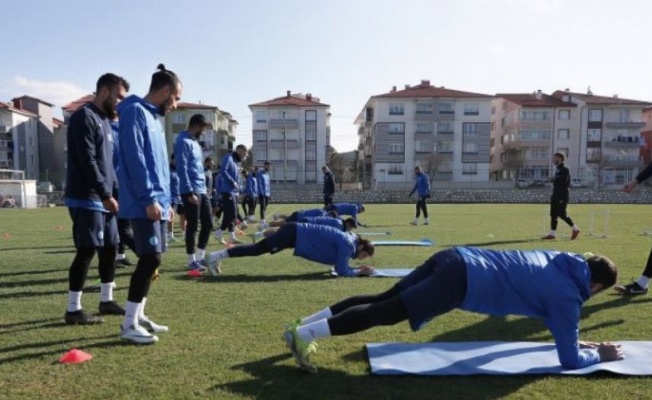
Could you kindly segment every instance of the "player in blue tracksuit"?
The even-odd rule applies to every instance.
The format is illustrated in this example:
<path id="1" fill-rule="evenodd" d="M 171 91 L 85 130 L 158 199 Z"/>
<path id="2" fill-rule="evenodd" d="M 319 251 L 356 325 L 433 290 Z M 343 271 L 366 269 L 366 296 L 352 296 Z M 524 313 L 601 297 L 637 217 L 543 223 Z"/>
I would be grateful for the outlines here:
<path id="1" fill-rule="evenodd" d="M 202 151 L 201 147 L 198 141 L 205 129 L 212 126 L 202 114 L 194 114 L 189 121 L 187 130 L 180 132 L 175 142 L 174 150 L 179 180 L 179 192 L 183 205 L 186 219 L 185 242 L 187 261 L 187 270 L 201 270 L 205 268 L 199 263 L 204 259 L 206 247 L 213 227 L 212 222 L 212 211 L 206 184 L 206 176 Z M 200 222 L 201 226 L 197 243 L 197 251 L 195 254 L 195 238 Z"/>
<path id="2" fill-rule="evenodd" d="M 258 184 L 256 176 L 254 172 L 248 172 L 246 176 L 244 195 L 243 203 L 245 211 L 245 217 L 247 221 L 253 221 L 255 218 L 255 212 L 256 204 L 258 197 Z M 244 172 L 243 175 L 244 178 Z"/>
<path id="3" fill-rule="evenodd" d="M 334 217 L 338 217 L 338 213 L 335 211 L 327 211 L 323 209 L 304 209 L 295 211 L 291 214 L 275 215 L 274 217 L 274 221 L 269 224 L 271 226 L 281 226 L 286 223 L 293 222 L 300 222 L 300 219 L 307 217 L 322 217 L 327 216 Z"/>
<path id="4" fill-rule="evenodd" d="M 167 327 L 153 322 L 144 313 L 145 304 L 152 280 L 161 262 L 161 256 L 166 250 L 167 221 L 174 217 L 174 212 L 171 208 L 170 174 L 165 133 L 159 118 L 175 108 L 182 92 L 182 85 L 177 75 L 160 64 L 157 71 L 153 74 L 148 94 L 143 98 L 136 96 L 130 96 L 121 103 L 119 108 L 120 122 L 120 166 L 118 178 L 120 183 L 120 216 L 131 220 L 137 254 L 139 259 L 130 282 L 125 317 L 122 326 L 121 339 L 141 344 L 153 343 L 159 340 L 153 333 L 167 332 Z"/>
<path id="5" fill-rule="evenodd" d="M 327 207 L 325 207 L 325 211 L 336 211 L 339 216 L 348 215 L 352 217 L 357 220 L 358 214 L 364 212 L 365 208 L 363 204 L 359 203 L 347 203 L 342 202 L 338 203 L 334 203 Z"/>
<path id="6" fill-rule="evenodd" d="M 416 215 L 414 221 L 410 223 L 417 226 L 421 211 L 423 211 L 424 221 L 424 225 L 429 225 L 429 220 L 427 207 L 426 203 L 427 199 L 431 197 L 430 190 L 430 181 L 428 176 L 424 173 L 418 165 L 414 170 L 416 177 L 415 185 L 407 197 L 411 197 L 417 191 L 418 197 L 416 204 Z"/>
<path id="7" fill-rule="evenodd" d="M 264 227 L 267 222 L 265 218 L 266 218 L 266 214 L 267 207 L 271 198 L 271 189 L 270 182 L 269 171 L 271 167 L 271 162 L 265 161 L 263 169 L 259 170 L 257 174 L 258 190 L 258 201 L 260 209 L 260 222 Z"/>
<path id="8" fill-rule="evenodd" d="M 257 256 L 267 253 L 274 254 L 284 249 L 294 248 L 294 255 L 312 261 L 333 266 L 338 276 L 349 277 L 358 275 L 360 269 L 349 266 L 349 259 L 362 259 L 372 256 L 374 252 L 374 246 L 370 241 L 328 226 L 300 223 L 287 223 L 271 236 L 251 245 L 238 246 L 212 253 L 208 258 L 210 272 L 214 275 L 220 274 L 220 263 L 223 258 Z"/>
<path id="9" fill-rule="evenodd" d="M 128 91 L 129 85 L 124 78 L 109 73 L 103 75 L 97 80 L 95 99 L 81 107 L 71 115 L 68 125 L 67 144 L 68 148 L 67 161 L 68 166 L 65 193 L 65 203 L 68 208 L 72 223 L 73 240 L 76 250 L 75 257 L 70 265 L 68 277 L 68 304 L 64 318 L 65 324 L 94 324 L 103 322 L 102 318 L 83 311 L 81 303 L 82 292 L 90 264 L 96 252 L 98 253 L 101 288 L 99 310 L 101 314 L 121 314 L 125 311 L 113 301 L 113 284 L 115 273 L 118 236 L 116 217 L 118 210 L 118 202 L 113 196 L 117 186 L 113 162 L 113 135 L 111 124 L 116 115 L 116 106 Z"/>
<path id="10" fill-rule="evenodd" d="M 124 218 L 117 218 L 117 225 L 119 240 L 116 257 L 116 267 L 121 268 L 134 265 L 127 259 L 125 252 L 126 245 L 134 252 L 135 246 L 130 221 Z M 117 119 L 111 122 L 111 125 L 114 138 L 113 165 L 117 175 L 120 163 L 119 150 L 119 123 Z M 119 203 L 119 188 L 117 184 L 114 190 L 114 197 Z"/>
<path id="11" fill-rule="evenodd" d="M 300 218 L 298 222 L 302 223 L 306 223 L 333 227 L 339 230 L 344 231 L 349 231 L 357 227 L 357 221 L 352 218 L 347 218 L 345 221 L 338 217 L 324 216 L 319 216 L 317 217 L 304 217 Z"/>
<path id="12" fill-rule="evenodd" d="M 170 162 L 169 166 L 170 170 L 170 190 L 171 194 L 170 205 L 171 209 L 175 211 L 175 214 L 179 216 L 180 223 L 182 232 L 185 232 L 185 215 L 179 189 L 179 180 L 176 168 L 176 162 L 174 154 L 173 152 L 170 156 Z M 174 220 L 173 218 L 168 221 L 167 234 L 167 238 L 171 240 L 177 241 L 174 236 Z"/>
<path id="13" fill-rule="evenodd" d="M 235 232 L 235 228 L 237 212 L 237 199 L 240 189 L 237 164 L 245 159 L 247 152 L 247 147 L 241 144 L 236 147 L 234 152 L 226 154 L 223 158 L 221 164 L 219 185 L 218 189 L 222 200 L 223 214 L 222 222 L 219 228 L 215 231 L 215 235 L 218 240 L 222 240 L 222 236 L 225 231 L 229 231 L 229 242 L 234 243 L 240 242 L 236 239 Z"/>
<path id="14" fill-rule="evenodd" d="M 432 319 L 457 308 L 469 311 L 500 316 L 513 314 L 542 319 L 554 337 L 560 362 L 563 368 L 576 369 L 598 363 L 623 358 L 619 345 L 607 344 L 593 345 L 593 349 L 580 349 L 579 326 L 582 305 L 590 297 L 612 286 L 617 280 L 617 268 L 608 258 L 587 254 L 586 258 L 576 254 L 551 251 L 525 251 L 491 250 L 469 247 L 455 247 L 437 253 L 386 292 L 376 295 L 366 295 L 349 298 L 306 318 L 286 332 L 285 338 L 300 364 L 308 369 L 314 369 L 308 358 L 308 344 L 317 338 L 355 333 L 380 325 L 392 325 L 407 320 L 414 331 L 419 330 Z"/>

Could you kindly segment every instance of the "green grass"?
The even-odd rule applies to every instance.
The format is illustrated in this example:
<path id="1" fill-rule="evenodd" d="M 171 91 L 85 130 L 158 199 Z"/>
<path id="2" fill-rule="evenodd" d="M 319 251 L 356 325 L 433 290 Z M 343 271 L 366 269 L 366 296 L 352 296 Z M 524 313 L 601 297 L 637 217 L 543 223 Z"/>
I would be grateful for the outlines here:
<path id="1" fill-rule="evenodd" d="M 363 344 L 370 342 L 402 341 L 407 342 L 491 340 L 551 341 L 551 336 L 540 321 L 511 316 L 505 320 L 456 311 L 435 320 L 417 334 L 410 331 L 407 324 L 373 329 L 359 334 L 323 340 L 313 359 L 321 371 L 313 376 L 298 370 L 280 338 L 283 325 L 351 295 L 382 291 L 394 283 L 396 279 L 330 278 L 326 267 L 293 257 L 289 251 L 255 258 L 225 260 L 221 278 L 189 279 L 184 274 L 185 257 L 182 245 L 175 245 L 164 255 L 161 278 L 151 289 L 147 313 L 156 321 L 169 325 L 171 329 L 156 345 L 140 347 L 119 342 L 120 317 L 108 317 L 104 325 L 83 327 L 65 326 L 62 322 L 67 300 L 67 271 L 74 254 L 66 208 L 30 210 L 0 210 L 0 398 L 59 399 L 178 399 L 201 398 L 232 399 L 464 399 L 525 399 L 572 398 L 649 399 L 651 380 L 602 374 L 580 377 L 540 376 L 459 377 L 379 377 L 370 375 Z M 639 234 L 652 225 L 649 205 L 571 205 L 568 210 L 584 232 L 577 241 L 540 242 L 543 215 L 547 214 L 548 205 L 430 205 L 432 225 L 414 227 L 407 224 L 413 217 L 414 205 L 370 205 L 360 220 L 375 226 L 374 231 L 392 231 L 394 235 L 375 239 L 436 239 L 436 248 L 379 247 L 373 261 L 377 266 L 414 267 L 438 250 L 452 245 L 469 244 L 518 249 L 547 248 L 578 252 L 590 251 L 607 255 L 619 264 L 622 283 L 639 276 L 652 244 L 649 236 Z M 588 301 L 582 317 L 582 340 L 650 340 L 650 295 L 626 299 L 604 293 Z M 609 238 L 588 236 L 591 211 L 610 210 Z M 80 348 L 93 354 L 94 360 L 80 365 L 59 365 L 56 360 L 70 348 Z M 131 270 L 118 270 L 116 300 L 124 304 Z M 84 309 L 96 311 L 100 294 L 88 291 L 83 297 Z M 292 211 L 302 205 L 270 205 L 273 211 Z M 603 230 L 604 215 L 596 216 L 594 231 Z M 93 262 L 88 282 L 97 280 L 97 261 Z M 569 233 L 568 228 L 560 222 L 560 233 Z M 209 249 L 222 248 L 211 239 Z"/>

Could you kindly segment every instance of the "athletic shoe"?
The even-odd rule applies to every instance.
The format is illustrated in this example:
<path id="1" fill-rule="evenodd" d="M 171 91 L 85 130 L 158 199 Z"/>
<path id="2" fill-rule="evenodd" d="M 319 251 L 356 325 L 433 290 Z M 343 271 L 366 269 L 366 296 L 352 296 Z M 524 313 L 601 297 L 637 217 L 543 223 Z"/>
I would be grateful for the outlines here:
<path id="1" fill-rule="evenodd" d="M 241 229 L 246 229 L 248 228 L 248 224 L 244 221 L 241 221 L 240 228 Z"/>
<path id="2" fill-rule="evenodd" d="M 200 263 L 196 261 L 192 261 L 194 262 L 189 263 L 186 268 L 188 270 L 195 270 L 201 272 L 202 272 L 206 271 L 206 267 L 204 266 Z"/>
<path id="3" fill-rule="evenodd" d="M 310 354 L 316 351 L 316 342 L 307 342 L 299 338 L 297 331 L 297 326 L 296 321 L 290 324 L 283 334 L 282 338 L 285 341 L 286 345 L 293 355 L 297 364 L 300 368 L 312 373 L 317 373 L 317 367 L 309 361 Z"/>
<path id="4" fill-rule="evenodd" d="M 125 258 L 116 261 L 116 267 L 119 268 L 131 266 L 133 266 L 133 264 L 129 259 Z"/>
<path id="5" fill-rule="evenodd" d="M 222 273 L 221 268 L 221 262 L 215 257 L 209 255 L 208 258 L 208 269 L 212 276 L 217 276 L 221 274 Z"/>
<path id="6" fill-rule="evenodd" d="M 119 305 L 114 301 L 109 301 L 107 302 L 100 302 L 99 305 L 99 313 L 102 315 L 125 315 L 125 310 Z"/>
<path id="7" fill-rule="evenodd" d="M 570 235 L 570 240 L 575 240 L 579 235 L 581 231 L 582 230 L 576 229 L 578 230 L 573 230 L 571 236 Z"/>
<path id="8" fill-rule="evenodd" d="M 160 325 L 152 321 L 146 316 L 143 317 L 145 318 L 140 318 L 138 323 L 140 323 L 138 324 L 149 331 L 149 332 L 154 333 L 165 333 L 169 331 L 169 327 L 164 325 Z"/>
<path id="9" fill-rule="evenodd" d="M 100 324 L 104 322 L 104 319 L 100 316 L 93 315 L 82 310 L 72 312 L 66 312 L 64 316 L 64 320 L 66 324 L 71 325 L 87 325 Z"/>
<path id="10" fill-rule="evenodd" d="M 545 236 L 540 239 L 544 240 L 555 240 L 556 238 L 556 236 L 552 235 L 548 234 L 550 235 Z"/>
<path id="11" fill-rule="evenodd" d="M 414 221 L 410 222 L 410 224 L 415 226 L 418 225 L 418 221 L 416 218 Z"/>
<path id="12" fill-rule="evenodd" d="M 424 221 L 423 225 L 429 225 L 429 220 L 427 217 Z"/>
<path id="13" fill-rule="evenodd" d="M 644 295 L 648 293 L 648 288 L 644 288 L 640 286 L 637 282 L 633 282 L 624 286 L 620 285 L 614 286 L 614 288 L 618 294 L 625 295 Z"/>
<path id="14" fill-rule="evenodd" d="M 119 337 L 123 340 L 130 341 L 139 344 L 149 344 L 154 343 L 158 341 L 158 337 L 154 335 L 149 332 L 143 327 L 139 325 L 133 325 L 127 329 L 123 329 Z"/>

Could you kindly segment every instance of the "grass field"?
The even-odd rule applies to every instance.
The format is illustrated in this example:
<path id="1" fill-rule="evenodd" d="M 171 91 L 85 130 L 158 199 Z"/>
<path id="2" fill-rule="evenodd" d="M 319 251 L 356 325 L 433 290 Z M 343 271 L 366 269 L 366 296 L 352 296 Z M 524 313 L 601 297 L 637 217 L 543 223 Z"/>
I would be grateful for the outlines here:
<path id="1" fill-rule="evenodd" d="M 255 258 L 225 260 L 221 278 L 191 279 L 184 274 L 185 257 L 183 245 L 176 244 L 164 255 L 161 279 L 153 286 L 148 302 L 148 315 L 171 328 L 156 345 L 139 347 L 119 341 L 120 317 L 106 317 L 106 324 L 95 326 L 67 326 L 62 323 L 67 300 L 67 271 L 74 254 L 66 208 L 28 210 L 0 210 L 0 399 L 179 399 L 202 398 L 231 399 L 528 399 L 648 399 L 652 390 L 652 380 L 603 374 L 580 377 L 541 376 L 457 377 L 380 377 L 370 375 L 364 344 L 370 342 L 472 341 L 476 340 L 551 341 L 551 336 L 540 321 L 514 317 L 499 319 L 457 311 L 437 319 L 417 333 L 411 332 L 407 324 L 378 328 L 350 336 L 322 340 L 313 359 L 321 371 L 316 376 L 303 373 L 296 366 L 280 338 L 285 323 L 318 310 L 347 296 L 384 290 L 397 281 L 391 278 L 330 278 L 327 267 L 293 257 L 289 251 Z M 429 237 L 437 242 L 433 248 L 378 247 L 373 264 L 384 267 L 413 267 L 438 250 L 455 245 L 480 245 L 489 247 L 523 249 L 544 248 L 578 252 L 590 251 L 607 255 L 620 266 L 620 282 L 627 282 L 639 276 L 652 244 L 651 237 L 640 234 L 652 225 L 651 206 L 631 205 L 570 205 L 569 212 L 584 231 L 578 240 L 570 242 L 566 236 L 552 243 L 539 241 L 547 205 L 430 205 L 431 226 L 408 226 L 413 216 L 414 205 L 370 205 L 360 219 L 373 227 L 366 230 L 394 232 L 392 236 L 374 238 L 415 240 Z M 595 341 L 651 340 L 650 296 L 624 298 L 607 293 L 588 300 L 583 313 L 582 339 Z M 94 360 L 80 365 L 58 365 L 58 357 L 74 347 L 93 354 Z M 115 299 L 124 305 L 131 268 L 117 271 Z M 609 237 L 589 236 L 591 212 L 596 211 L 594 232 L 604 233 L 604 209 L 610 212 Z M 96 312 L 99 299 L 98 292 L 86 292 L 82 300 L 85 310 Z M 301 205 L 270 205 L 270 210 L 283 212 L 305 207 Z M 95 260 L 87 283 L 98 280 Z M 208 249 L 221 249 L 212 238 Z M 560 234 L 570 230 L 560 222 Z"/>

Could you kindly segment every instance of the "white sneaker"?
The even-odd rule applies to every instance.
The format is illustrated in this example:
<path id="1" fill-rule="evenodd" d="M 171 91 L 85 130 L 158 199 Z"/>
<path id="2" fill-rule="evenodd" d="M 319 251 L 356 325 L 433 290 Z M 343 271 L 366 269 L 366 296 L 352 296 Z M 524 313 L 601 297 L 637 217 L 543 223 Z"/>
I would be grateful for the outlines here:
<path id="1" fill-rule="evenodd" d="M 416 219 L 411 222 L 409 223 L 412 225 L 416 225 L 414 226 L 418 225 L 418 219 Z"/>
<path id="2" fill-rule="evenodd" d="M 248 227 L 247 223 L 245 221 L 241 221 L 240 228 L 243 229 L 247 229 Z"/>
<path id="3" fill-rule="evenodd" d="M 130 328 L 121 330 L 120 338 L 123 340 L 130 341 L 139 344 L 149 344 L 154 343 L 158 341 L 158 337 L 154 335 L 149 332 L 143 327 L 139 325 L 132 325 Z"/>
<path id="4" fill-rule="evenodd" d="M 217 240 L 221 240 L 222 238 L 223 232 L 220 230 L 216 230 L 214 233 L 215 236 Z"/>
<path id="5" fill-rule="evenodd" d="M 221 268 L 221 263 L 217 258 L 213 256 L 209 256 L 208 259 L 208 269 L 212 276 L 217 276 L 221 274 L 222 273 Z"/>
<path id="6" fill-rule="evenodd" d="M 140 319 L 139 320 L 139 325 L 148 330 L 149 332 L 154 333 L 164 333 L 169 331 L 169 327 L 164 325 L 160 325 L 152 321 L 146 316 L 144 318 Z"/>
<path id="7" fill-rule="evenodd" d="M 424 225 L 429 225 L 429 218 L 426 218 L 424 221 Z"/>

